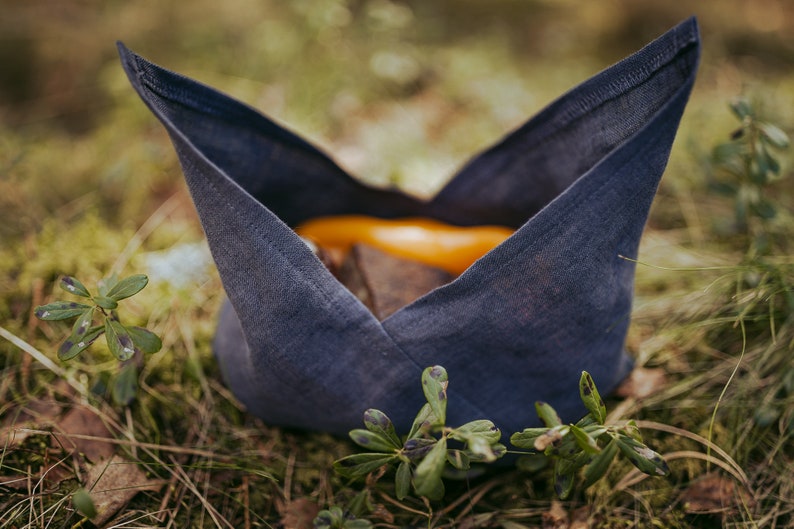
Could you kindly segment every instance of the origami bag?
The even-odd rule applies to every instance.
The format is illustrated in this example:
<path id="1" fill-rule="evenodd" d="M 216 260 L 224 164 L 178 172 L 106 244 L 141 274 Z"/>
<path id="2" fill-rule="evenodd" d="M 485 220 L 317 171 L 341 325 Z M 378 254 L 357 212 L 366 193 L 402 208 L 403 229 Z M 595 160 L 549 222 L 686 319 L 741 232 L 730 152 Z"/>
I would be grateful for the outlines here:
<path id="1" fill-rule="evenodd" d="M 573 89 L 494 146 L 471 160 L 431 201 L 421 201 L 396 191 L 371 188 L 352 178 L 321 151 L 249 107 L 196 82 L 149 63 L 119 43 L 120 56 L 131 83 L 171 136 L 229 301 L 222 309 L 214 349 L 226 383 L 249 411 L 271 424 L 341 433 L 360 426 L 365 408 L 381 408 L 405 432 L 424 401 L 419 382 L 424 367 L 442 364 L 450 374 L 448 424 L 488 418 L 508 434 L 536 424 L 534 401 L 548 401 L 567 422 L 585 415 L 576 387 L 582 370 L 589 371 L 603 392 L 611 390 L 630 372 L 632 363 L 623 348 L 633 296 L 634 264 L 620 256 L 635 257 L 643 227 L 695 77 L 700 49 L 697 22 L 691 18 L 620 62 Z M 380 321 L 331 274 L 291 228 L 309 218 L 341 214 L 362 214 L 388 218 L 422 216 L 460 225 L 498 224 L 516 228 L 515 233 L 448 284 L 434 290 Z"/>

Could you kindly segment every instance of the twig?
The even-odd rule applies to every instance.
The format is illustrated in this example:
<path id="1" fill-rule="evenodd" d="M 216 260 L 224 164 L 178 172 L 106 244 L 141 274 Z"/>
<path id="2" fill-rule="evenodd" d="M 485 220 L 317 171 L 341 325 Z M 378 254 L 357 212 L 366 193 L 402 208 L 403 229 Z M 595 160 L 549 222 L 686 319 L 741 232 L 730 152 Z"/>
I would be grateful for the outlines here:
<path id="1" fill-rule="evenodd" d="M 432 516 L 426 512 L 421 511 L 412 508 L 392 498 L 383 492 L 379 492 L 381 498 L 386 501 L 404 510 L 421 516 L 428 519 Z"/>

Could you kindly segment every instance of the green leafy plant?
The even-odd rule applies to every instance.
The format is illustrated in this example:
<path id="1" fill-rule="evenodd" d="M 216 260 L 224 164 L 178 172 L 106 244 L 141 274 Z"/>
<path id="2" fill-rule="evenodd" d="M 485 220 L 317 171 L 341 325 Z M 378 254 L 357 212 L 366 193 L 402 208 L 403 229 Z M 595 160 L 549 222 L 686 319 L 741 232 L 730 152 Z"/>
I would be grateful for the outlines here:
<path id="1" fill-rule="evenodd" d="M 733 113 L 742 124 L 730 134 L 730 141 L 716 145 L 711 156 L 721 177 L 711 185 L 717 191 L 734 198 L 735 229 L 752 237 L 752 249 L 761 254 L 765 253 L 768 246 L 767 235 L 765 227 L 766 223 L 778 215 L 780 208 L 769 195 L 768 185 L 781 177 L 781 164 L 775 152 L 789 148 L 790 142 L 788 135 L 778 126 L 759 118 L 752 106 L 746 99 L 738 98 L 729 105 Z"/>
<path id="2" fill-rule="evenodd" d="M 321 510 L 315 518 L 313 522 L 315 529 L 368 529 L 373 526 L 368 520 L 358 519 L 342 510 L 338 505 L 325 510 Z"/>
<path id="3" fill-rule="evenodd" d="M 444 496 L 442 476 L 447 464 L 458 470 L 468 470 L 472 462 L 492 463 L 506 453 L 506 447 L 499 443 L 501 432 L 490 420 L 476 420 L 455 428 L 445 426 L 448 377 L 443 366 L 426 368 L 422 375 L 422 385 L 427 402 L 417 415 L 405 440 L 400 440 L 390 419 L 380 410 L 368 409 L 363 416 L 366 429 L 353 429 L 349 435 L 355 443 L 372 451 L 343 457 L 335 462 L 334 469 L 343 476 L 353 478 L 362 477 L 385 466 L 397 466 L 395 476 L 396 494 L 399 500 L 408 496 L 412 484 L 415 494 L 436 501 Z M 573 489 L 576 475 L 584 467 L 584 487 L 588 487 L 603 477 L 617 454 L 621 453 L 643 473 L 664 477 L 669 471 L 663 457 L 644 444 L 635 421 L 612 425 L 606 424 L 606 407 L 591 376 L 583 371 L 579 384 L 580 397 L 589 413 L 575 424 L 563 424 L 556 411 L 548 403 L 538 402 L 534 406 L 545 427 L 527 428 L 510 436 L 510 441 L 515 447 L 529 450 L 528 454 L 547 456 L 554 460 L 555 489 L 559 497 L 566 499 Z M 451 441 L 462 442 L 462 448 L 449 447 Z"/>
<path id="4" fill-rule="evenodd" d="M 629 421 L 621 425 L 606 425 L 606 407 L 591 376 L 583 371 L 579 384 L 580 397 L 589 413 L 575 424 L 563 424 L 555 410 L 548 403 L 536 402 L 536 412 L 546 427 L 527 428 L 512 435 L 510 441 L 516 447 L 536 451 L 554 459 L 555 491 L 562 500 L 568 497 L 573 489 L 576 474 L 584 467 L 584 488 L 588 487 L 603 477 L 617 454 L 621 453 L 639 470 L 650 475 L 663 476 L 670 472 L 663 458 L 644 443 L 635 422 Z"/>
<path id="5" fill-rule="evenodd" d="M 120 280 L 114 275 L 98 284 L 98 295 L 93 295 L 76 277 L 64 276 L 59 283 L 60 288 L 69 293 L 85 299 L 89 302 L 57 301 L 35 308 L 34 313 L 37 318 L 50 321 L 77 318 L 69 335 L 60 346 L 58 350 L 58 357 L 64 361 L 72 359 L 85 350 L 104 334 L 109 350 L 123 364 L 113 384 L 113 396 L 117 403 L 127 405 L 134 399 L 137 388 L 137 366 L 131 361 L 136 354 L 155 353 L 161 349 L 163 343 L 156 334 L 142 327 L 124 325 L 120 321 L 117 310 L 119 302 L 140 292 L 148 284 L 148 277 L 142 274 L 136 274 Z"/>
<path id="6" fill-rule="evenodd" d="M 350 434 L 352 441 L 372 452 L 350 455 L 335 462 L 334 469 L 343 476 L 353 478 L 362 477 L 386 465 L 396 466 L 395 481 L 397 499 L 408 497 L 412 486 L 416 494 L 432 500 L 440 499 L 444 494 L 443 474 L 447 465 L 462 471 L 468 470 L 473 462 L 492 462 L 504 455 L 506 447 L 499 443 L 501 432 L 490 420 L 476 420 L 457 427 L 446 426 L 446 415 L 448 376 L 446 370 L 440 366 L 426 368 L 421 377 L 426 403 L 419 411 L 407 436 L 403 440 L 398 436 L 393 424 L 386 414 L 379 410 L 369 408 L 364 414 L 365 429 L 353 429 Z"/>

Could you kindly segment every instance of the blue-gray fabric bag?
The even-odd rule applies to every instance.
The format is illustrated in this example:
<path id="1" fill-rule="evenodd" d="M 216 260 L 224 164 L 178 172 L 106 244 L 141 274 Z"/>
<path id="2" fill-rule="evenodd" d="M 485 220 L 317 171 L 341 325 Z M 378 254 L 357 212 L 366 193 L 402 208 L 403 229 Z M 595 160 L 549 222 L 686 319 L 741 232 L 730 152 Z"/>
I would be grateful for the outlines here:
<path id="1" fill-rule="evenodd" d="M 360 426 L 365 408 L 380 408 L 405 432 L 424 401 L 419 378 L 424 367 L 442 364 L 450 374 L 448 424 L 490 418 L 507 434 L 536 424 L 534 401 L 548 401 L 567 422 L 585 415 L 576 387 L 583 369 L 591 373 L 602 392 L 613 390 L 630 372 L 632 363 L 623 346 L 630 318 L 635 265 L 624 257 L 636 258 L 640 237 L 695 77 L 700 49 L 697 22 L 691 18 L 620 62 L 569 91 L 521 127 L 472 160 L 430 201 L 422 201 L 396 191 L 371 188 L 348 175 L 326 154 L 249 107 L 203 85 L 146 61 L 119 43 L 121 59 L 131 83 L 171 136 L 229 301 L 221 312 L 214 350 L 226 383 L 248 410 L 270 424 L 341 433 Z M 499 224 L 515 228 L 515 233 L 454 279 L 380 321 L 337 280 L 291 228 L 316 216 L 362 214 L 387 218 L 421 216 L 459 225 Z"/>

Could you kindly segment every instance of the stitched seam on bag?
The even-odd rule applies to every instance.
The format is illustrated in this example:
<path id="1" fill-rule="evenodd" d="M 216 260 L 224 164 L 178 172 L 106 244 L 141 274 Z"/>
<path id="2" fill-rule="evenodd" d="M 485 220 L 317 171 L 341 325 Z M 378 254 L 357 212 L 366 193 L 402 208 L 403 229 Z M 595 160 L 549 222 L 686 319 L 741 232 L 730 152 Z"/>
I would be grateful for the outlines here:
<path id="1" fill-rule="evenodd" d="M 542 147 L 556 141 L 558 137 L 575 126 L 581 121 L 587 118 L 589 114 L 603 107 L 609 103 L 619 99 L 639 89 L 659 74 L 674 65 L 683 54 L 691 51 L 688 46 L 671 56 L 669 60 L 651 68 L 647 66 L 637 72 L 630 72 L 624 77 L 588 94 L 581 95 L 588 104 L 582 105 L 568 105 L 562 112 L 561 123 L 550 132 L 545 134 L 531 145 L 533 150 L 543 149 Z M 512 164 L 524 157 L 519 153 L 512 153 L 512 156 L 507 157 L 507 164 Z M 629 85 L 619 92 L 609 97 L 604 96 L 625 84 L 628 79 Z M 683 84 L 687 84 L 692 75 L 691 66 L 687 75 L 682 75 Z M 520 137 L 509 137 L 506 146 L 515 141 L 519 141 Z M 679 91 L 675 89 L 669 97 L 668 102 L 673 99 Z M 666 102 L 660 105 L 653 114 L 657 113 L 668 103 Z M 657 64 L 660 56 L 666 56 L 666 52 L 655 57 Z M 618 142 L 611 150 L 616 148 L 623 142 Z M 633 134 L 623 140 L 627 141 Z"/>
<path id="2" fill-rule="evenodd" d="M 672 41 L 667 45 L 662 47 L 649 59 L 644 60 L 642 67 L 635 70 L 629 70 L 621 77 L 596 90 L 591 90 L 589 94 L 585 94 L 586 105 L 569 105 L 563 115 L 570 114 L 570 121 L 563 123 L 563 128 L 580 119 L 593 110 L 636 89 L 651 79 L 659 72 L 679 61 L 681 57 L 690 53 L 692 47 L 697 47 L 698 41 L 690 26 L 684 31 L 677 31 L 670 36 Z M 641 60 L 637 55 L 643 52 L 639 51 L 625 59 L 617 63 L 586 82 L 608 74 L 610 70 L 614 69 L 621 65 L 625 67 L 627 61 L 632 62 Z M 629 85 L 616 94 L 604 100 L 604 96 L 626 84 Z M 684 39 L 678 39 L 681 35 Z M 574 95 L 570 93 L 567 97 Z"/>
<path id="3" fill-rule="evenodd" d="M 619 79 L 597 89 L 578 96 L 573 91 L 557 102 L 567 102 L 560 110 L 553 129 L 536 139 L 530 147 L 532 151 L 542 150 L 544 146 L 557 141 L 559 137 L 574 128 L 592 112 L 639 89 L 657 75 L 681 62 L 682 57 L 693 52 L 692 47 L 698 47 L 698 41 L 694 32 L 688 31 L 682 44 L 677 39 L 667 47 L 659 51 L 638 71 L 629 71 Z M 486 155 L 494 149 L 503 149 L 526 138 L 527 134 L 522 134 L 521 130 L 530 125 L 546 112 L 542 111 L 531 120 L 512 133 L 500 143 L 485 152 Z M 690 64 L 688 60 L 686 70 L 677 68 L 682 80 L 681 86 L 688 84 L 696 69 L 697 57 Z M 510 167 L 526 159 L 527 155 L 507 149 L 508 154 L 504 159 L 504 166 Z M 602 156 L 597 159 L 590 167 L 592 168 L 612 152 L 642 129 L 644 125 L 639 125 L 636 130 L 615 144 Z M 662 103 L 651 116 L 658 114 L 679 92 L 680 87 L 667 96 L 667 101 Z M 588 103 L 583 105 L 570 103 L 568 99 L 576 100 L 575 95 L 584 99 Z M 604 96 L 621 87 L 624 88 L 609 98 Z M 445 185 L 437 196 L 444 195 Z M 455 186 L 456 177 L 449 182 Z M 598 75 L 607 74 L 607 70 Z M 566 188 L 575 183 L 575 179 Z"/>

